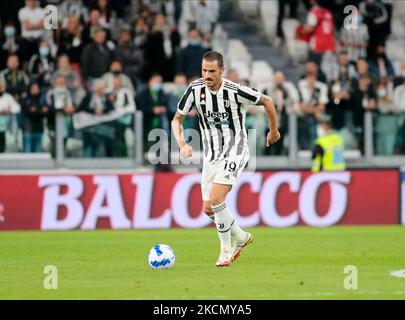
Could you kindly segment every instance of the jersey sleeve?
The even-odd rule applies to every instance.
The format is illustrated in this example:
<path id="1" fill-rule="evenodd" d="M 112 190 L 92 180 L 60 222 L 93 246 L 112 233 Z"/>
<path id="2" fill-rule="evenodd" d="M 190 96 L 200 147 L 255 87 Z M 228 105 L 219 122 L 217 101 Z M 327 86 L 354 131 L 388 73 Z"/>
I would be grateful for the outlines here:
<path id="1" fill-rule="evenodd" d="M 239 102 L 245 105 L 256 105 L 259 101 L 263 95 L 257 90 L 246 86 L 240 85 L 239 84 L 237 93 L 238 99 Z"/>
<path id="2" fill-rule="evenodd" d="M 192 87 L 191 84 L 183 95 L 177 106 L 177 111 L 179 114 L 184 115 L 184 116 L 188 114 L 194 104 L 194 96 Z"/>

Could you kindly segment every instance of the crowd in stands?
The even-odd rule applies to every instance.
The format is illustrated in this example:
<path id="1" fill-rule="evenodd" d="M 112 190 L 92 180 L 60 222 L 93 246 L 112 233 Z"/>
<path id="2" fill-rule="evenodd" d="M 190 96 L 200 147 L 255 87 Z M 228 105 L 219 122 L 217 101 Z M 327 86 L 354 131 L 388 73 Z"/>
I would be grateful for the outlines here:
<path id="1" fill-rule="evenodd" d="M 287 99 L 294 99 L 296 107 L 292 110 L 299 115 L 298 124 L 298 142 L 301 149 L 311 149 L 316 138 L 320 133 L 317 119 L 325 112 L 332 116 L 334 128 L 344 137 L 346 149 L 357 149 L 364 153 L 364 114 L 369 111 L 372 115 L 374 130 L 375 154 L 382 155 L 405 154 L 405 58 L 395 66 L 386 53 L 386 43 L 390 36 L 393 5 L 391 0 L 325 1 L 310 0 L 304 1 L 308 11 L 304 25 L 296 30 L 298 38 L 308 42 L 309 51 L 308 60 L 305 64 L 305 72 L 295 87 L 292 83 L 279 84 L 284 82 L 282 72 L 276 78 L 276 91 L 272 94 L 280 109 L 280 113 L 284 112 Z M 289 17 L 298 19 L 296 7 L 298 0 L 279 0 L 278 40 L 282 43 L 284 35 L 281 27 L 283 19 L 288 16 L 285 9 L 290 4 Z M 343 9 L 348 5 L 354 5 L 358 10 L 348 12 Z"/>
<path id="2" fill-rule="evenodd" d="M 190 81 L 200 77 L 202 56 L 211 49 L 211 38 L 219 13 L 219 2 L 202 0 L 191 1 L 169 0 L 53 0 L 46 1 L 27 0 L 17 0 L 0 15 L 0 153 L 21 151 L 29 153 L 48 151 L 55 156 L 55 123 L 58 113 L 63 115 L 65 145 L 69 156 L 69 140 L 81 141 L 79 156 L 88 157 L 126 157 L 128 149 L 127 137 L 128 131 L 133 135 L 133 111 L 138 110 L 143 111 L 144 133 L 154 128 L 161 128 L 169 132 L 169 123 L 176 110 L 177 104 Z M 46 15 L 44 9 L 49 4 L 57 7 L 57 26 L 49 30 L 43 26 Z M 76 116 L 84 112 L 92 115 L 90 125 L 86 125 L 86 118 Z M 163 83 L 173 83 L 169 90 L 164 90 Z M 196 126 L 192 118 L 188 125 Z M 120 112 L 120 117 L 111 116 Z"/>
<path id="3" fill-rule="evenodd" d="M 170 133 L 170 122 L 179 100 L 190 82 L 201 77 L 201 57 L 211 49 L 212 38 L 219 16 L 219 0 L 47 0 L 16 0 L 0 13 L 0 153 L 14 151 L 31 153 L 47 151 L 55 155 L 55 121 L 57 115 L 62 115 L 64 128 L 64 142 L 68 154 L 86 157 L 128 157 L 128 134 L 133 136 L 133 111 L 138 110 L 143 112 L 144 133 L 157 127 Z M 282 139 L 274 148 L 266 149 L 264 139 L 267 126 L 262 109 L 249 108 L 247 126 L 258 130 L 259 154 L 287 155 L 288 133 L 288 113 L 298 114 L 298 140 L 300 149 L 310 149 L 319 133 L 317 119 L 324 111 L 332 115 L 334 127 L 344 136 L 347 149 L 364 150 L 364 113 L 371 110 L 375 119 L 376 154 L 391 155 L 405 152 L 405 61 L 395 67 L 386 54 L 385 45 L 391 32 L 392 0 L 325 1 L 307 0 L 303 1 L 308 10 L 307 21 L 296 36 L 309 39 L 309 58 L 305 65 L 305 72 L 298 84 L 288 81 L 281 70 L 274 73 L 274 85 L 264 91 L 274 99 L 279 116 L 279 125 Z M 283 40 L 282 21 L 284 17 L 298 17 L 297 6 L 301 0 L 279 0 L 279 21 L 277 25 L 277 36 Z M 57 28 L 49 30 L 44 27 L 44 8 L 48 3 L 58 7 Z M 349 3 L 360 9 L 352 20 L 358 28 L 346 28 L 344 8 Z M 236 70 L 228 70 L 226 76 L 233 81 L 249 85 L 249 79 L 240 79 Z M 198 128 L 198 122 L 193 114 L 185 122 L 185 128 Z M 95 125 L 86 125 L 86 118 L 77 116 L 83 113 L 92 114 L 90 122 L 97 118 L 102 119 Z M 81 142 L 79 154 L 75 153 L 72 140 Z M 143 144 L 148 148 L 146 133 Z M 285 11 L 287 3 L 291 8 Z"/>

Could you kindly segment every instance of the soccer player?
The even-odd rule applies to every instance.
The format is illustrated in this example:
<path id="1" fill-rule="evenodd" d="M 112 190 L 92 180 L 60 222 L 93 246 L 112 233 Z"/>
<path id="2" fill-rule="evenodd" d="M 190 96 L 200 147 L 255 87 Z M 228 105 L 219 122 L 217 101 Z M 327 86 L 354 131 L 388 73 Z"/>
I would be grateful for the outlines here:
<path id="1" fill-rule="evenodd" d="M 203 144 L 204 160 L 201 183 L 204 212 L 215 222 L 221 244 L 220 254 L 216 263 L 217 267 L 229 266 L 234 260 L 238 258 L 243 248 L 253 241 L 253 236 L 240 228 L 227 208 L 225 200 L 227 195 L 248 162 L 249 156 L 248 142 L 245 124 L 246 105 L 264 105 L 271 130 L 267 136 L 267 147 L 279 140 L 280 136 L 277 126 L 276 113 L 273 100 L 254 89 L 234 83 L 222 77 L 225 71 L 223 57 L 219 52 L 212 51 L 205 54 L 202 61 L 202 78 L 192 82 L 178 104 L 177 111 L 172 121 L 172 130 L 180 148 L 180 153 L 183 158 L 191 157 L 193 151 L 191 146 L 186 143 L 184 136 L 184 129 L 182 123 L 192 107 L 196 108 L 198 115 Z"/>

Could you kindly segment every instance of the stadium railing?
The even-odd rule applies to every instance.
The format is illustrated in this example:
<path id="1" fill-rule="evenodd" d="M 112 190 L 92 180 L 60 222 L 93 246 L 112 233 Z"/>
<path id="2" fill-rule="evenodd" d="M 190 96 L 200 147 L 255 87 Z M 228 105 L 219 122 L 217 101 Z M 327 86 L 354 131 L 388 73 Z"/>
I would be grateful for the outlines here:
<path id="1" fill-rule="evenodd" d="M 29 154 L 4 154 L 0 155 L 0 171 L 18 170 L 79 169 L 93 169 L 136 170 L 140 171 L 145 170 L 152 170 L 153 166 L 149 163 L 148 154 L 144 152 L 143 148 L 144 132 L 142 112 L 137 111 L 134 116 L 134 125 L 133 130 L 135 134 L 135 140 L 131 157 L 125 158 L 70 158 L 66 156 L 64 148 L 63 137 L 64 130 L 63 125 L 63 118 L 57 117 L 56 134 L 57 145 L 55 158 L 53 160 L 48 153 L 35 155 Z M 345 157 L 349 168 L 368 168 L 402 166 L 405 162 L 405 156 L 398 155 L 392 156 L 379 156 L 375 154 L 374 145 L 374 127 L 373 114 L 370 112 L 366 112 L 364 121 L 365 125 L 364 130 L 364 152 L 363 156 L 358 150 L 346 150 Z M 298 168 L 307 169 L 311 167 L 311 162 L 310 151 L 304 151 L 299 149 L 298 142 L 298 123 L 296 113 L 289 116 L 289 130 L 288 156 L 259 156 L 255 157 L 255 169 L 259 170 L 272 169 L 289 169 Z M 202 153 L 195 149 L 195 157 L 200 158 L 200 161 L 193 165 L 183 164 L 180 160 L 180 164 L 172 167 L 175 171 L 190 170 L 199 170 L 202 162 Z M 172 151 L 170 159 L 177 159 L 176 155 L 176 151 Z"/>

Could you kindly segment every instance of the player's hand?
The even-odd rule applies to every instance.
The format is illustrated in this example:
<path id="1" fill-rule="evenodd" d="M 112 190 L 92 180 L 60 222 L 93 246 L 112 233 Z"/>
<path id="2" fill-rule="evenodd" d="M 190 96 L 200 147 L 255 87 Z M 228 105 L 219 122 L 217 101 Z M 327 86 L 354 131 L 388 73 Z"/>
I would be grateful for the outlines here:
<path id="1" fill-rule="evenodd" d="M 192 156 L 192 153 L 193 151 L 191 146 L 186 144 L 187 145 L 185 145 L 180 149 L 180 153 L 181 157 L 182 157 L 186 159 Z"/>
<path id="2" fill-rule="evenodd" d="M 268 133 L 266 141 L 266 147 L 268 147 L 272 144 L 276 143 L 281 137 L 281 136 L 278 130 L 272 130 Z"/>

